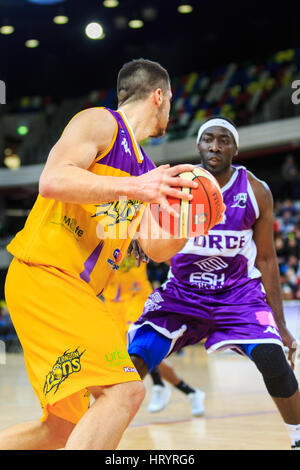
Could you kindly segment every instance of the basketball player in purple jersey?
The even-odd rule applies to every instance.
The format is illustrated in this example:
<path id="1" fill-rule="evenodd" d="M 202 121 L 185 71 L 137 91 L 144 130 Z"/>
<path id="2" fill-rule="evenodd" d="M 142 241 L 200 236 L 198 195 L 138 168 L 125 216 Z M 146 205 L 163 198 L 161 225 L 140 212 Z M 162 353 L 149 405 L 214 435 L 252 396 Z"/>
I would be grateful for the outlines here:
<path id="1" fill-rule="evenodd" d="M 226 209 L 222 222 L 211 230 L 208 235 L 189 239 L 184 248 L 171 259 L 171 266 L 167 282 L 151 294 L 146 302 L 142 316 L 129 330 L 129 353 L 142 378 L 157 366 L 163 358 L 185 346 L 194 344 L 206 338 L 205 347 L 209 353 L 229 348 L 249 357 L 255 364 L 262 375 L 267 389 L 278 408 L 289 432 L 293 448 L 300 447 L 300 398 L 297 381 L 293 371 L 293 358 L 296 342 L 286 326 L 283 312 L 279 274 L 273 239 L 273 202 L 271 193 L 267 185 L 241 166 L 232 166 L 232 159 L 238 154 L 239 136 L 234 124 L 228 119 L 222 117 L 209 120 L 199 128 L 197 144 L 202 166 L 213 174 L 220 184 Z M 288 346 L 292 368 L 285 357 L 283 345 Z"/>

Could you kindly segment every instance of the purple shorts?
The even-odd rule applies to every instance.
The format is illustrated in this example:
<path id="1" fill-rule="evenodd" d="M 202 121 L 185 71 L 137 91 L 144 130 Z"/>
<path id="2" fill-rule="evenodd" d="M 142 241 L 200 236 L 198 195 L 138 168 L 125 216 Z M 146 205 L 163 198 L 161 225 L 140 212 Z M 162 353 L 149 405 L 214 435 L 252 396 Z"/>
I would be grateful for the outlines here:
<path id="1" fill-rule="evenodd" d="M 208 353 L 218 350 L 230 348 L 244 355 L 238 345 L 242 344 L 269 343 L 283 344 L 271 309 L 266 302 L 260 279 L 247 280 L 243 285 L 227 291 L 200 293 L 191 290 L 171 279 L 164 286 L 157 289 L 149 296 L 141 316 L 130 328 L 128 335 L 128 340 L 130 345 L 138 328 L 146 324 L 150 325 L 164 336 L 172 340 L 172 344 L 168 353 L 175 352 L 183 347 L 197 343 L 202 340 L 206 339 L 205 344 Z"/>

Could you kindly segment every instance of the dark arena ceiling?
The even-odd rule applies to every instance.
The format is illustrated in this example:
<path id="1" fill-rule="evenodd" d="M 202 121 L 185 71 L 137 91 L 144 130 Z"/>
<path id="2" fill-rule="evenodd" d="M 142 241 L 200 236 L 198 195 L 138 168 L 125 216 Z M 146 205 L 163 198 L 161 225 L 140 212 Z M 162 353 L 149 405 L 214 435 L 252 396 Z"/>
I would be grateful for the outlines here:
<path id="1" fill-rule="evenodd" d="M 8 99 L 27 95 L 77 96 L 94 89 L 115 86 L 117 72 L 123 63 L 134 58 L 143 57 L 158 61 L 167 68 L 171 76 L 178 76 L 195 71 L 205 70 L 234 61 L 263 60 L 265 56 L 286 48 L 300 46 L 299 6 L 292 2 L 245 1 L 193 0 L 185 1 L 194 7 L 190 14 L 180 14 L 177 9 L 181 0 L 120 0 L 116 8 L 106 8 L 101 0 L 0 0 L 0 26 L 9 24 L 15 28 L 13 34 L 7 35 L 0 34 L 0 79 L 5 81 Z M 96 40 L 90 39 L 85 35 L 85 26 L 91 22 L 99 22 L 103 27 L 105 38 Z M 134 18 L 142 19 L 145 25 L 140 29 L 128 28 L 128 21 Z M 68 24 L 58 25 L 53 22 L 53 17 L 59 14 L 69 16 Z M 25 47 L 27 39 L 38 39 L 39 47 L 32 49 Z"/>

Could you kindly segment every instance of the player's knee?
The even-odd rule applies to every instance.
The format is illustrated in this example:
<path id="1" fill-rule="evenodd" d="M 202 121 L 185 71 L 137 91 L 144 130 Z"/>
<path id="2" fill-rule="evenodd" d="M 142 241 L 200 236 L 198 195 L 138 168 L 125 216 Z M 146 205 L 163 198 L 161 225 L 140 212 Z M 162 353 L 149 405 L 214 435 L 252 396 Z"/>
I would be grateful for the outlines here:
<path id="1" fill-rule="evenodd" d="M 298 388 L 298 383 L 296 377 L 287 361 L 281 346 L 274 344 L 260 344 L 253 349 L 251 356 L 258 369 L 261 373 L 268 391 L 272 397 L 284 398 L 288 398 L 294 394 Z"/>
<path id="2" fill-rule="evenodd" d="M 282 375 L 287 371 L 288 363 L 283 352 L 282 347 L 276 344 L 258 344 L 252 351 L 251 356 L 253 360 L 257 367 L 264 377 L 273 377 Z"/>
<path id="3" fill-rule="evenodd" d="M 75 426 L 76 425 L 72 423 L 57 417 L 49 413 L 46 421 L 40 424 L 44 431 L 47 436 L 47 440 L 51 445 L 52 447 L 57 449 L 64 448 L 67 441 L 69 437 Z"/>
<path id="4" fill-rule="evenodd" d="M 127 409 L 132 418 L 136 413 L 140 407 L 145 397 L 146 391 L 143 382 L 134 381 L 136 382 L 131 382 L 127 383 L 125 388 L 122 391 L 122 403 Z"/>

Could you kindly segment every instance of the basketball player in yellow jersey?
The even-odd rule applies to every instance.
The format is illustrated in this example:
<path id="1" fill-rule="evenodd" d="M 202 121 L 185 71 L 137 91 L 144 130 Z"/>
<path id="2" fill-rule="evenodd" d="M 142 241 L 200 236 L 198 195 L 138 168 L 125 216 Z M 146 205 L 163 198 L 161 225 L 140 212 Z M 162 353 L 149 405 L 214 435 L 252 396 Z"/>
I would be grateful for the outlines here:
<path id="1" fill-rule="evenodd" d="M 127 332 L 131 323 L 134 323 L 142 314 L 146 301 L 153 290 L 147 274 L 147 265 L 148 259 L 143 252 L 137 242 L 133 240 L 127 252 L 128 256 L 124 258 L 118 271 L 104 292 L 105 304 L 118 326 L 127 345 Z M 165 383 L 162 378 L 181 392 L 188 397 L 192 410 L 192 416 L 202 416 L 205 410 L 204 403 L 205 393 L 190 386 L 176 374 L 171 364 L 166 359 L 156 368 L 149 373 L 153 382 L 152 391 L 152 397 L 148 407 L 149 413 L 155 413 L 163 410 L 168 404 L 171 394 L 171 390 Z"/>
<path id="2" fill-rule="evenodd" d="M 152 287 L 147 276 L 147 265 L 145 262 L 137 263 L 135 257 L 132 255 L 124 258 L 119 269 L 104 292 L 105 305 L 117 323 L 124 338 L 125 345 L 127 342 L 127 332 L 130 324 L 135 322 L 142 313 L 145 302 L 152 291 Z"/>
<path id="3" fill-rule="evenodd" d="M 18 233 L 8 247 L 8 251 L 14 255 L 6 280 L 5 290 L 8 309 L 24 351 L 25 362 L 30 381 L 40 401 L 43 411 L 41 420 L 15 426 L 0 433 L 0 449 L 115 449 L 144 398 L 144 386 L 129 357 L 122 337 L 112 317 L 98 296 L 104 291 L 126 252 L 131 239 L 140 225 L 140 233 L 149 235 L 141 240 L 142 249 L 151 258 L 159 261 L 170 258 L 184 246 L 186 239 L 154 239 L 144 227 L 151 215 L 146 203 L 155 201 L 172 214 L 176 212 L 168 205 L 167 196 L 192 199 L 181 191 L 181 187 L 197 187 L 194 183 L 182 180 L 177 174 L 194 169 L 192 165 L 162 166 L 156 168 L 138 143 L 147 137 L 163 135 L 169 119 L 171 93 L 168 72 L 156 62 L 139 59 L 125 64 L 118 74 L 117 87 L 119 106 L 117 111 L 100 108 L 93 108 L 83 111 L 74 117 L 50 152 L 39 183 L 39 195 L 22 231 Z M 96 399 L 89 408 L 89 393 Z"/>

